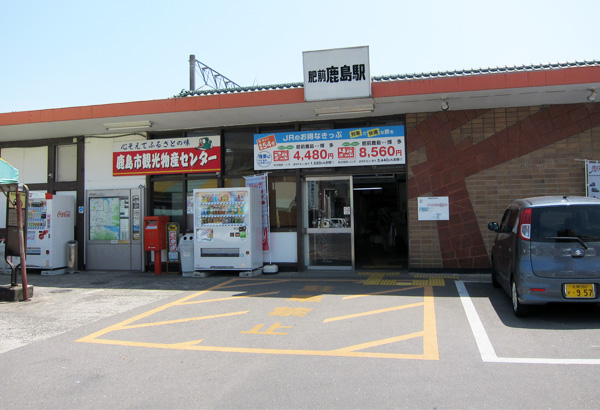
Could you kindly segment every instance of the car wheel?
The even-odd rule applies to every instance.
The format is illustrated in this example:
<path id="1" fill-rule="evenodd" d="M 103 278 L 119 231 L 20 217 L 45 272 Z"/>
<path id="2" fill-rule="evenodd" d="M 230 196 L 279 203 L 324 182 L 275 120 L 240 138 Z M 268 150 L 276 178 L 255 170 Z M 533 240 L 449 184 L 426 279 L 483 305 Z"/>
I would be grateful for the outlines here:
<path id="1" fill-rule="evenodd" d="M 492 260 L 491 275 L 491 281 L 494 288 L 500 288 L 500 284 L 497 279 L 497 274 L 494 263 Z"/>
<path id="2" fill-rule="evenodd" d="M 528 312 L 528 307 L 522 304 L 519 300 L 519 296 L 516 282 L 513 277 L 511 280 L 511 297 L 513 312 L 515 316 L 520 317 L 526 316 Z"/>

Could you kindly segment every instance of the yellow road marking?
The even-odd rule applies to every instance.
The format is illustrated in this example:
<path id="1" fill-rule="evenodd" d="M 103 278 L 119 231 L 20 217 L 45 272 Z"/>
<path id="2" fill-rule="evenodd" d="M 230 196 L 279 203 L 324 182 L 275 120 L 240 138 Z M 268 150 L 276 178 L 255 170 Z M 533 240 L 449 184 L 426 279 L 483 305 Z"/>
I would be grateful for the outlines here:
<path id="1" fill-rule="evenodd" d="M 238 287 L 229 285 L 239 279 L 235 278 L 206 290 L 194 293 L 175 301 L 156 308 L 113 325 L 77 340 L 77 342 L 84 342 L 111 345 L 195 351 L 286 355 L 321 356 L 373 358 L 432 360 L 439 360 L 433 291 L 432 286 L 424 286 L 424 302 L 376 310 L 353 315 L 342 316 L 330 318 L 322 322 L 327 322 L 382 313 L 419 306 L 424 306 L 423 331 L 325 351 L 317 350 L 301 350 L 210 346 L 198 345 L 206 339 L 202 339 L 173 343 L 157 343 L 104 339 L 100 337 L 112 332 L 137 328 L 228 316 L 248 313 L 248 311 L 238 312 L 232 312 L 224 314 L 142 324 L 132 324 L 135 322 L 170 308 L 189 304 L 192 299 L 215 290 Z M 407 354 L 366 352 L 361 350 L 411 339 L 423 336 L 423 354 Z M 276 323 L 263 332 L 259 331 L 263 328 L 256 326 L 247 333 L 254 332 L 273 334 L 287 334 L 282 332 L 274 332 L 275 329 L 291 327 Z M 372 294 L 380 294 L 422 287 L 422 285 L 411 288 L 395 289 L 391 291 L 376 292 Z M 292 280 L 274 280 L 269 283 L 277 283 L 286 282 Z M 362 283 L 360 281 L 346 280 L 346 282 Z M 347 298 L 366 296 L 367 295 L 354 295 Z M 308 279 L 303 279 L 295 281 L 315 281 Z M 344 280 L 321 280 L 328 282 Z M 232 300 L 239 297 L 226 298 Z"/>
<path id="2" fill-rule="evenodd" d="M 265 285 L 294 281 L 294 279 L 280 279 L 278 280 L 268 280 L 262 281 L 254 280 L 250 283 L 231 285 L 233 286 L 220 286 L 221 289 L 247 287 Z M 238 279 L 233 279 L 232 280 L 227 283 L 230 283 Z"/>
<path id="3" fill-rule="evenodd" d="M 415 279 L 416 278 L 431 278 L 450 279 L 459 279 L 458 275 L 454 274 L 414 274 Z"/>
<path id="4" fill-rule="evenodd" d="M 437 339 L 437 334 L 434 302 L 433 287 L 425 287 L 424 294 L 424 305 L 423 340 L 424 352 L 423 356 L 431 360 L 439 360 L 439 351 Z"/>
<path id="5" fill-rule="evenodd" d="M 261 354 L 286 355 L 321 356 L 346 357 L 369 358 L 409 359 L 435 360 L 420 354 L 403 354 L 387 353 L 365 352 L 348 352 L 337 350 L 322 351 L 320 350 L 293 350 L 277 349 L 232 347 L 187 345 L 187 343 L 176 343 L 172 344 L 126 341 L 103 339 L 97 339 L 91 342 L 99 344 L 137 347 L 154 348 L 176 350 L 182 350 L 212 352 L 246 353 Z"/>
<path id="6" fill-rule="evenodd" d="M 330 318 L 323 320 L 323 323 L 327 323 L 335 321 L 344 320 L 358 317 L 362 317 L 372 315 L 394 311 L 415 307 L 424 305 L 424 302 L 419 302 L 413 304 L 403 305 L 382 309 L 348 315 Z"/>
<path id="7" fill-rule="evenodd" d="M 420 280 L 421 279 L 414 280 L 411 282 L 415 285 L 432 286 L 445 286 L 445 280 L 442 278 L 428 278 L 430 279 Z"/>
<path id="8" fill-rule="evenodd" d="M 221 301 L 225 301 L 238 299 L 245 298 L 262 296 L 279 294 L 281 292 L 277 291 L 275 292 L 270 292 L 255 294 L 238 295 L 234 296 L 221 298 L 201 300 L 197 301 L 193 301 L 182 303 L 179 304 L 181 305 L 187 305 L 204 303 Z"/>
<path id="9" fill-rule="evenodd" d="M 387 344 L 395 343 L 401 341 L 409 340 L 415 338 L 424 336 L 422 331 L 412 333 L 395 337 L 378 340 L 355 345 L 333 350 L 331 351 L 338 352 L 349 352 L 353 351 L 362 350 Z"/>
<path id="10" fill-rule="evenodd" d="M 155 314 L 186 302 L 194 298 L 219 288 L 236 280 L 235 278 L 208 289 L 194 293 L 170 303 L 161 306 L 113 325 L 80 339 L 76 342 L 93 342 L 99 337 L 114 331 L 123 329 L 130 324 Z"/>
<path id="11" fill-rule="evenodd" d="M 182 348 L 183 348 L 196 345 L 202 342 L 205 339 L 198 339 L 200 340 L 195 340 L 178 343 L 173 344 L 173 346 L 178 346 Z"/>
<path id="12" fill-rule="evenodd" d="M 197 317 L 188 318 L 165 321 L 146 323 L 132 325 L 122 326 L 120 330 L 125 330 L 138 328 L 149 327 L 164 325 L 174 324 L 179 323 L 183 323 L 195 321 L 208 319 L 212 319 L 225 317 L 241 315 L 251 312 L 249 311 L 240 311 L 238 312 L 233 312 L 213 315 Z"/>
<path id="13" fill-rule="evenodd" d="M 287 301 L 302 302 L 321 302 L 323 298 L 326 295 L 292 295 L 292 297 L 286 300 L 289 300 Z"/>
<path id="14" fill-rule="evenodd" d="M 286 335 L 289 333 L 285 332 L 275 332 L 276 329 L 287 328 L 291 328 L 291 326 L 283 326 L 282 327 L 281 322 L 277 322 L 272 325 L 266 330 L 265 331 L 261 331 L 261 329 L 265 326 L 262 324 L 256 325 L 254 328 L 249 331 L 242 331 L 239 333 L 248 334 L 258 334 L 281 335 Z"/>
<path id="15" fill-rule="evenodd" d="M 344 297 L 343 300 L 349 299 L 358 298 L 374 295 L 379 295 L 392 293 L 410 290 L 423 288 L 423 286 L 412 286 L 414 287 L 398 288 L 388 290 L 376 292 L 372 292 L 358 295 L 353 295 Z"/>

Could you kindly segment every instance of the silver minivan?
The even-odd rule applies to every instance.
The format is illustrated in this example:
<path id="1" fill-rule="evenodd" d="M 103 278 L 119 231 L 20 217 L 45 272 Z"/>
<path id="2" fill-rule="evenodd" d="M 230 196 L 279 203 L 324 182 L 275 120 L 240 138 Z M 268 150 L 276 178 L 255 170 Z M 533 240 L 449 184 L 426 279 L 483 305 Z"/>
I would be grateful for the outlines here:
<path id="1" fill-rule="evenodd" d="M 526 314 L 530 305 L 539 305 L 551 302 L 599 302 L 600 266 L 600 199 L 574 196 L 550 196 L 521 199 L 513 201 L 506 210 L 500 223 L 492 222 L 488 224 L 488 229 L 497 233 L 491 251 L 492 282 L 495 287 L 502 287 L 511 298 L 513 311 L 516 316 L 522 316 Z"/>

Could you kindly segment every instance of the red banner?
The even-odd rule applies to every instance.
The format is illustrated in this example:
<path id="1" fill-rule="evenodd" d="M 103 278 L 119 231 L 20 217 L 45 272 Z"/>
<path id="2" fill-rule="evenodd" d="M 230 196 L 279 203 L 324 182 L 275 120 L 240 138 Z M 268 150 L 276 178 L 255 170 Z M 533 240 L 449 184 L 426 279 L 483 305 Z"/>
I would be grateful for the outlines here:
<path id="1" fill-rule="evenodd" d="M 137 175 L 193 173 L 221 172 L 221 153 L 219 137 L 190 137 L 173 139 L 140 141 L 123 143 L 124 142 L 115 143 L 113 150 L 113 176 Z"/>

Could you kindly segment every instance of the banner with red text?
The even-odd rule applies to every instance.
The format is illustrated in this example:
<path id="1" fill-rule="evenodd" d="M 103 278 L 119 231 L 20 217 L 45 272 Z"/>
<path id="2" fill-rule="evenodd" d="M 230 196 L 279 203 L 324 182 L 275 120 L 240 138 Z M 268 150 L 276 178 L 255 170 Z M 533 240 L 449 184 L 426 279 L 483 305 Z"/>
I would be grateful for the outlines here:
<path id="1" fill-rule="evenodd" d="M 194 173 L 221 172 L 221 149 L 219 136 L 206 136 L 204 137 L 192 137 L 123 142 L 115 142 L 113 146 L 113 176 L 136 175 Z"/>
<path id="2" fill-rule="evenodd" d="M 382 126 L 374 127 L 309 131 L 295 131 L 254 135 L 254 170 L 265 170 L 326 167 L 342 167 L 405 164 L 405 151 L 404 126 Z"/>

